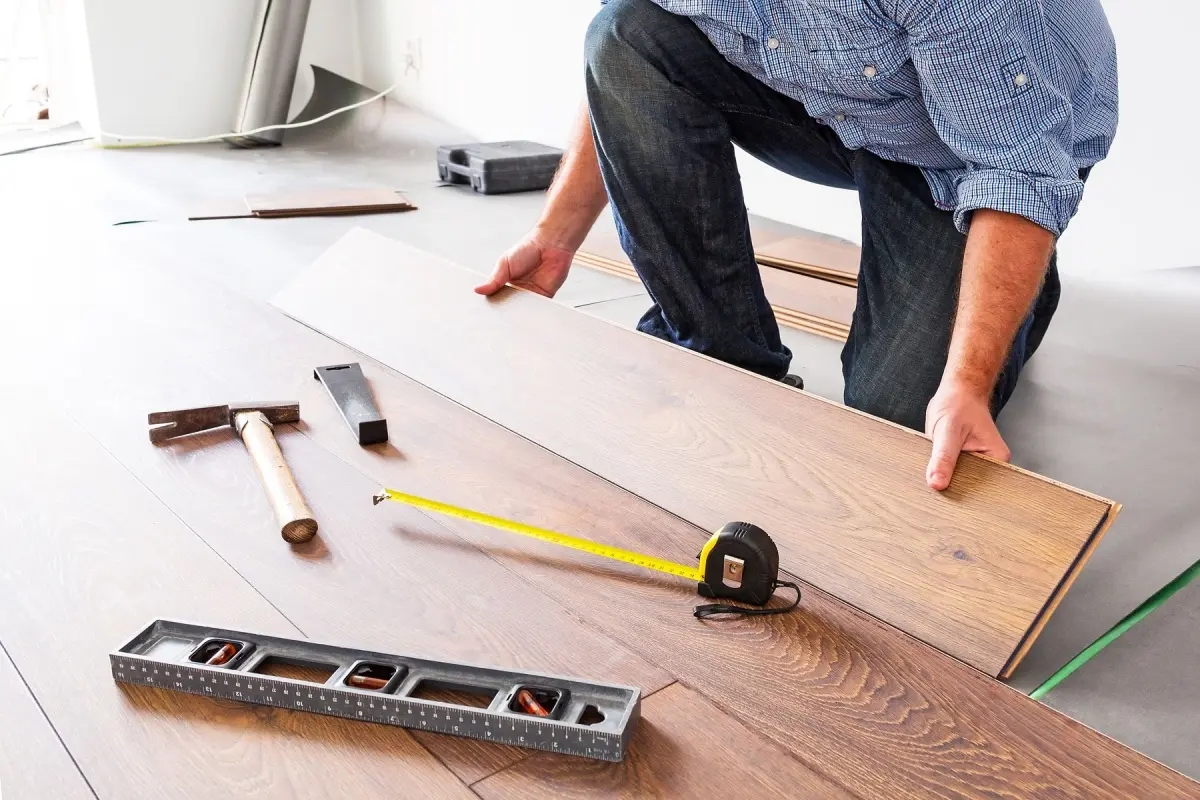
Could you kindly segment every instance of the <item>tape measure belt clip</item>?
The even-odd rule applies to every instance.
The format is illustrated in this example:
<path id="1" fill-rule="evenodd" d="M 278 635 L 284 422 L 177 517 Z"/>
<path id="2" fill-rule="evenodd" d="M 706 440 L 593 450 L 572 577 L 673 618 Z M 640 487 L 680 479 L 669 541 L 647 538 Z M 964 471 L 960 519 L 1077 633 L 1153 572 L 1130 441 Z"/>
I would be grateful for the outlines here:
<path id="1" fill-rule="evenodd" d="M 779 557 L 777 547 L 766 532 L 757 526 L 743 522 L 731 522 L 722 527 L 714 536 L 702 554 L 701 568 L 704 578 L 697 586 L 699 594 L 706 597 L 731 599 L 757 606 L 765 605 L 772 597 L 778 581 Z"/>

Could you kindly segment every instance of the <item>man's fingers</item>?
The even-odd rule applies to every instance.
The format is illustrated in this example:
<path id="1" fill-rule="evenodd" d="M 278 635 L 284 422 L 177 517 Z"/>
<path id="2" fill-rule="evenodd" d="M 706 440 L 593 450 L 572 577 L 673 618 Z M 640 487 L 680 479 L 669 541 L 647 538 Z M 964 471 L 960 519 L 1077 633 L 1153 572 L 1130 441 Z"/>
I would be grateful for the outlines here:
<path id="1" fill-rule="evenodd" d="M 953 475 L 958 456 L 963 446 L 965 435 L 960 426 L 948 423 L 941 419 L 934 427 L 932 453 L 927 468 L 926 476 L 928 485 L 933 489 L 941 491 L 949 487 Z"/>
<path id="2" fill-rule="evenodd" d="M 491 295 L 497 292 L 507 284 L 510 278 L 510 268 L 506 257 L 498 263 L 490 278 L 485 282 L 476 286 L 474 290 L 477 293 L 483 295 Z"/>

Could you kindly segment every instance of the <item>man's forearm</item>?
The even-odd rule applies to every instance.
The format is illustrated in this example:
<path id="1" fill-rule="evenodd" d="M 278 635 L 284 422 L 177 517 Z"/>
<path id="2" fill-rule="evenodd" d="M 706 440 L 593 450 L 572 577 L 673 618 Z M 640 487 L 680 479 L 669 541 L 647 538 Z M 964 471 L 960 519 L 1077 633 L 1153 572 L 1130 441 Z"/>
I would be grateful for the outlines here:
<path id="1" fill-rule="evenodd" d="M 590 116 L 585 102 L 581 107 L 559 170 L 549 191 L 545 208 L 537 226 L 540 235 L 553 245 L 571 251 L 577 250 L 606 204 L 607 197 L 600 170 L 590 124 Z"/>
<path id="2" fill-rule="evenodd" d="M 1032 306 L 1054 246 L 1054 235 L 1021 216 L 981 208 L 973 213 L 965 253 L 957 311 L 943 384 L 984 397 L 989 397 L 1017 332 Z"/>

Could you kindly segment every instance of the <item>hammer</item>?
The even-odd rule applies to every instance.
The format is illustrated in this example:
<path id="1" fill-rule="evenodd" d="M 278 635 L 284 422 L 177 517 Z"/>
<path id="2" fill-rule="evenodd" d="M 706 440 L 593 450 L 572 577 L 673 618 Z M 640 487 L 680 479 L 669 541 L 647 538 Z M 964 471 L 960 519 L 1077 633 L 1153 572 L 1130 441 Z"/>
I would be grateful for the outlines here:
<path id="1" fill-rule="evenodd" d="M 291 544 L 302 543 L 312 539 L 318 529 L 318 525 L 303 498 L 273 434 L 274 424 L 299 422 L 299 403 L 247 403 L 152 413 L 148 415 L 150 441 L 156 444 L 178 437 L 227 425 L 237 432 L 247 448 L 280 525 L 282 537 Z"/>

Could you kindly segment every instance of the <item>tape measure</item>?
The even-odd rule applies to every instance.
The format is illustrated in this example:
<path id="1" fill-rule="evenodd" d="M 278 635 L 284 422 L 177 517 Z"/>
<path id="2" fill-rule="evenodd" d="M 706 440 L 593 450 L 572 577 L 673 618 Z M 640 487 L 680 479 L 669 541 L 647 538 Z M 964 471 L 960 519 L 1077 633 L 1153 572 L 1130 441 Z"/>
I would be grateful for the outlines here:
<path id="1" fill-rule="evenodd" d="M 747 608 L 725 604 L 697 605 L 694 616 L 701 618 L 722 614 L 739 615 L 759 615 L 783 613 L 794 609 L 800 601 L 800 590 L 796 583 L 778 580 L 779 560 L 777 547 L 768 534 L 757 526 L 743 522 L 729 522 L 710 537 L 698 555 L 699 566 L 691 566 L 494 516 L 387 488 L 373 497 L 374 505 L 388 500 L 532 538 L 694 581 L 699 594 L 706 597 L 736 600 L 755 606 L 766 606 L 778 587 L 785 586 L 795 590 L 797 596 L 789 606 L 769 608 Z"/>

